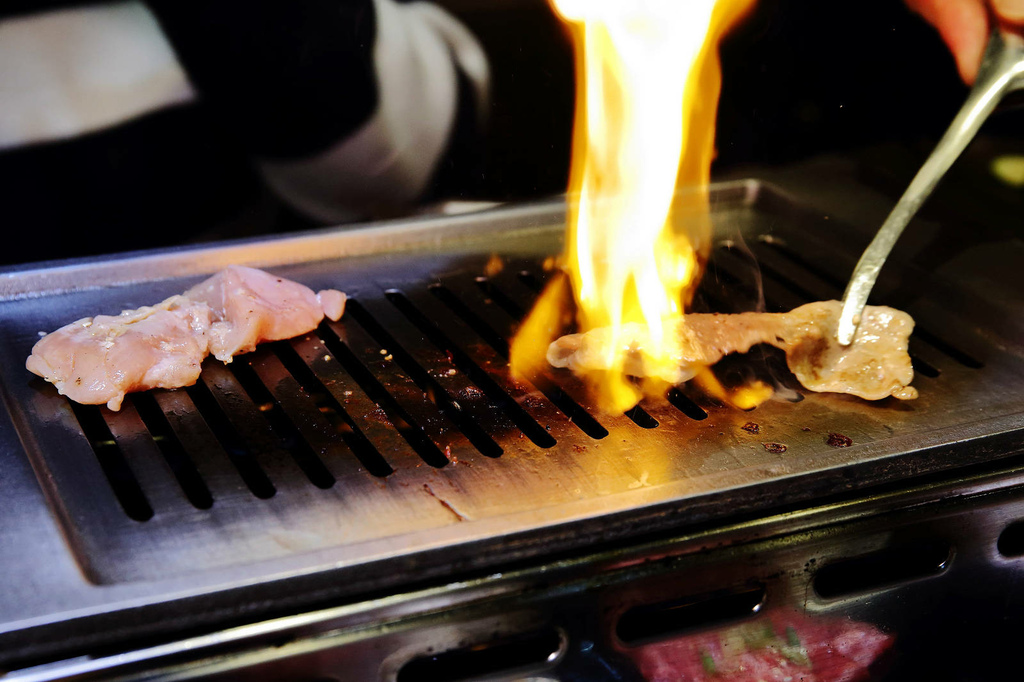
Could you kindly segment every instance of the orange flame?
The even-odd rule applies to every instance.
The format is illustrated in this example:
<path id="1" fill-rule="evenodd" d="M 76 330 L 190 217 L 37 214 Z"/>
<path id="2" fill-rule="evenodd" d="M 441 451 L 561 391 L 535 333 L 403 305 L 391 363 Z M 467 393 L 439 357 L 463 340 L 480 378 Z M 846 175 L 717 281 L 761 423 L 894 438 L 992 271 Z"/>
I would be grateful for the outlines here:
<path id="1" fill-rule="evenodd" d="M 610 326 L 613 340 L 607 349 L 610 371 L 586 378 L 601 409 L 621 413 L 636 404 L 644 395 L 665 390 L 659 382 L 634 383 L 623 371 L 625 347 L 635 342 L 622 334 L 622 325 L 633 322 L 645 325 L 650 332 L 644 360 L 658 366 L 676 363 L 679 342 L 671 322 L 683 313 L 701 273 L 711 243 L 707 187 L 714 150 L 714 128 L 721 78 L 717 47 L 721 35 L 754 3 L 748 0 L 550 0 L 572 31 L 577 53 L 577 98 L 565 263 L 575 299 L 580 330 Z M 562 330 L 565 280 L 560 278 L 544 293 L 512 342 L 511 361 L 513 376 L 529 377 L 543 364 L 547 346 Z"/>

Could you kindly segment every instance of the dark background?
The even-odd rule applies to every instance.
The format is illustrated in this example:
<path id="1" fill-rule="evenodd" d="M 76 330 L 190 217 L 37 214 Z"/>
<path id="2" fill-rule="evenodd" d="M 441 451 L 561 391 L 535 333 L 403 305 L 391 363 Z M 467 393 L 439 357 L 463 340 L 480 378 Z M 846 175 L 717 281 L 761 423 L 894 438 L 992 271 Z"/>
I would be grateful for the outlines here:
<path id="1" fill-rule="evenodd" d="M 717 135 L 718 156 L 713 169 L 714 177 L 772 177 L 772 173 L 830 155 L 856 167 L 856 180 L 897 198 L 964 100 L 968 88 L 959 80 L 952 57 L 933 29 L 906 8 L 901 0 L 862 0 L 853 4 L 810 0 L 761 0 L 752 15 L 722 44 L 724 78 Z M 230 126 L 199 107 L 161 110 L 125 126 L 89 134 L 70 142 L 37 145 L 0 154 L 0 209 L 9 239 L 0 253 L 0 264 L 47 260 L 316 227 L 265 189 Z M 476 161 L 451 170 L 422 205 L 407 210 L 424 211 L 445 199 L 528 200 L 560 194 L 567 185 L 574 93 L 573 54 L 567 34 L 545 0 L 437 0 L 467 23 L 480 39 L 492 63 L 493 81 L 489 125 Z M 1007 211 L 1024 211 L 1024 192 L 993 181 L 987 167 L 994 154 L 1024 151 L 1024 109 L 1009 109 L 995 116 L 943 185 L 944 192 L 927 203 L 925 212 L 955 210 L 975 218 L 980 206 L 990 224 L 1005 224 Z"/>
<path id="2" fill-rule="evenodd" d="M 753 14 L 727 38 L 721 49 L 724 75 L 717 136 L 718 156 L 713 170 L 719 175 L 740 168 L 789 164 L 822 154 L 838 153 L 869 157 L 877 164 L 892 154 L 897 183 L 925 157 L 965 99 L 968 89 L 959 79 L 952 56 L 933 29 L 898 0 L 862 0 L 853 4 L 812 0 L 760 0 Z M 508 0 L 488 3 L 442 0 L 443 4 L 463 18 L 480 37 L 491 58 L 495 83 L 484 193 L 496 198 L 518 199 L 561 192 L 566 184 L 573 99 L 572 45 L 544 0 Z M 1018 138 L 1024 126 L 1019 110 L 997 114 L 985 134 Z"/>

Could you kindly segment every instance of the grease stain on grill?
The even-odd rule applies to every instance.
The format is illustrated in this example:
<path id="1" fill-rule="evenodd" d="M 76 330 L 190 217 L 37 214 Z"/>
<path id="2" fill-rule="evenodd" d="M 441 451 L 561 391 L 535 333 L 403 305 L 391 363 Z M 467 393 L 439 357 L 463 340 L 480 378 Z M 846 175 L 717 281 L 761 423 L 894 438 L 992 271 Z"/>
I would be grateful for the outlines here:
<path id="1" fill-rule="evenodd" d="M 438 501 L 443 507 L 454 515 L 459 522 L 465 521 L 469 520 L 468 517 L 456 509 L 452 504 L 442 497 L 437 494 L 429 483 L 424 483 L 422 487 L 427 493 Z"/>
<path id="2" fill-rule="evenodd" d="M 839 433 L 832 432 L 827 435 L 826 442 L 829 446 L 837 448 L 843 448 L 853 446 L 853 440 L 849 437 Z"/>

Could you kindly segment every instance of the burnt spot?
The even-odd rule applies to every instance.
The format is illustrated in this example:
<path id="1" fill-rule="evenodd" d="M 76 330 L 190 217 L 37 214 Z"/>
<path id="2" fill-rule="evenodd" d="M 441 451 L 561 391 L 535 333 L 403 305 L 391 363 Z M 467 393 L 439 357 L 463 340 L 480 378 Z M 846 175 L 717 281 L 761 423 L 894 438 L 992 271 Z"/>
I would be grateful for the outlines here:
<path id="1" fill-rule="evenodd" d="M 851 446 L 853 442 L 851 438 L 842 434 L 833 432 L 828 434 L 826 441 L 827 445 L 838 448 L 843 448 Z"/>
<path id="2" fill-rule="evenodd" d="M 748 422 L 743 425 L 740 428 L 745 431 L 752 434 L 756 434 L 760 433 L 760 427 L 758 423 L 752 422 Z"/>
<path id="3" fill-rule="evenodd" d="M 766 442 L 762 444 L 766 451 L 777 454 L 784 453 L 789 449 L 785 444 L 774 442 Z"/>

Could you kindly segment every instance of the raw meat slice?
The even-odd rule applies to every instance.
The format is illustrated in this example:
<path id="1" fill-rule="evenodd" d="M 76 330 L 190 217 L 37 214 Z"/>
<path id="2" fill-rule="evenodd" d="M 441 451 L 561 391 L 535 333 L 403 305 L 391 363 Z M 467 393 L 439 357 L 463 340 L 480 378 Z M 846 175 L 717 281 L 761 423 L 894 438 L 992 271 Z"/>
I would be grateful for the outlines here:
<path id="1" fill-rule="evenodd" d="M 789 367 L 804 386 L 813 391 L 849 393 L 872 401 L 892 396 L 901 399 L 916 399 L 918 391 L 909 385 L 913 378 L 913 369 L 906 347 L 915 322 L 907 313 L 887 307 L 867 306 L 853 342 L 845 348 L 837 343 L 835 333 L 842 304 L 836 300 L 805 304 L 788 313 L 693 314 L 684 315 L 676 322 L 679 344 L 673 357 L 666 361 L 655 360 L 645 349 L 649 344 L 647 329 L 640 325 L 626 325 L 623 345 L 619 352 L 624 355 L 626 374 L 639 377 L 654 376 L 675 385 L 687 381 L 703 368 L 714 364 L 727 354 L 747 351 L 756 344 L 765 343 L 784 349 Z M 567 367 L 579 375 L 610 369 L 616 353 L 608 353 L 612 337 L 610 328 L 598 328 L 585 333 L 562 336 L 549 346 L 547 359 L 554 367 Z"/>
<path id="2" fill-rule="evenodd" d="M 205 303 L 210 307 L 212 324 L 208 333 L 210 353 L 226 364 L 236 355 L 254 350 L 259 342 L 291 338 L 316 328 L 325 315 L 321 298 L 327 298 L 333 313 L 338 311 L 337 296 L 323 292 L 320 297 L 301 284 L 252 268 L 240 266 L 230 266 L 212 277 L 186 291 L 184 296 L 194 301 Z"/>
<path id="3" fill-rule="evenodd" d="M 870 624 L 841 619 L 813 619 L 794 611 L 782 611 L 747 623 L 709 632 L 696 633 L 634 648 L 629 652 L 647 682 L 701 682 L 714 680 L 749 681 L 853 682 L 870 678 L 870 667 L 892 646 L 894 638 Z"/>
<path id="4" fill-rule="evenodd" d="M 125 393 L 156 388 L 175 388 L 194 384 L 200 375 L 202 361 L 210 352 L 226 364 L 237 354 L 253 350 L 259 342 L 289 338 L 314 330 L 325 315 L 336 321 L 344 312 L 346 294 L 330 289 L 315 294 L 305 286 L 250 267 L 231 266 L 180 295 L 172 297 L 155 306 L 146 306 L 117 315 L 83 318 L 41 338 L 26 361 L 27 369 L 55 385 L 60 393 L 82 404 L 105 404 L 112 410 L 119 410 Z"/>
<path id="5" fill-rule="evenodd" d="M 39 339 L 26 363 L 29 370 L 55 385 L 60 393 L 82 404 L 106 404 L 112 410 L 118 410 L 126 393 L 157 387 L 170 388 L 194 384 L 199 376 L 202 362 L 208 353 L 206 332 L 210 326 L 209 308 L 202 304 L 198 305 L 181 296 L 174 296 L 155 306 L 146 306 L 114 316 L 99 316 L 81 319 Z"/>

